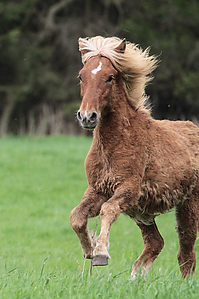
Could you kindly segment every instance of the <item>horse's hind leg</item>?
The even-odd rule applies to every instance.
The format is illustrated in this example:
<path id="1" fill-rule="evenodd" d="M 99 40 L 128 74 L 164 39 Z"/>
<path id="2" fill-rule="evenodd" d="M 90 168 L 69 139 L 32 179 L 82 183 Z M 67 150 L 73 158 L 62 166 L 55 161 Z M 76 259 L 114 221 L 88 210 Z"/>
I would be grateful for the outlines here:
<path id="1" fill-rule="evenodd" d="M 182 205 L 177 207 L 176 211 L 177 227 L 179 241 L 178 262 L 179 263 L 182 276 L 184 279 L 187 275 L 191 275 L 194 273 L 196 265 L 196 261 L 194 249 L 194 246 L 197 235 L 198 223 L 198 203 L 192 195 L 189 200 L 187 199 Z"/>
<path id="2" fill-rule="evenodd" d="M 142 272 L 144 275 L 148 272 L 152 265 L 154 261 L 162 249 L 164 245 L 164 241 L 157 228 L 155 221 L 153 221 L 153 223 L 149 225 L 146 225 L 142 223 L 137 223 L 141 230 L 142 235 L 144 243 L 144 249 L 142 253 L 139 257 L 134 263 L 132 267 L 131 279 L 134 280 L 139 269 L 142 265 Z"/>

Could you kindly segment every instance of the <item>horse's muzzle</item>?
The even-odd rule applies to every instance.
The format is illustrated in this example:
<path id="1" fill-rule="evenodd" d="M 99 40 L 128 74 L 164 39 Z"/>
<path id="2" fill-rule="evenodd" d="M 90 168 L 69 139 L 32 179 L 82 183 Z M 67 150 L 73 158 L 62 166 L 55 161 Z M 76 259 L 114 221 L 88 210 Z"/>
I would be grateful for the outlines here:
<path id="1" fill-rule="evenodd" d="M 85 129 L 92 130 L 97 126 L 99 118 L 98 113 L 95 111 L 90 112 L 84 111 L 84 112 L 79 109 L 77 113 L 77 118 L 81 126 Z"/>

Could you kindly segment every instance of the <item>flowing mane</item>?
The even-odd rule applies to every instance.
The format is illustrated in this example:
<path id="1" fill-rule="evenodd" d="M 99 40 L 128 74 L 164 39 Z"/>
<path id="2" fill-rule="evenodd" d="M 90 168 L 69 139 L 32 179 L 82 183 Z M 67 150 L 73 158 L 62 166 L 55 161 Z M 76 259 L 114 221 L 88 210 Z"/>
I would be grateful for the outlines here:
<path id="1" fill-rule="evenodd" d="M 153 78 L 151 75 L 152 71 L 157 67 L 157 60 L 155 56 L 149 56 L 149 47 L 144 51 L 137 45 L 127 42 L 125 51 L 117 51 L 116 48 L 121 42 L 122 40 L 116 37 L 106 38 L 100 36 L 90 38 L 79 38 L 79 49 L 82 54 L 82 63 L 85 64 L 89 58 L 99 55 L 103 56 L 107 58 L 111 61 L 113 65 L 122 75 L 125 90 L 128 97 L 135 109 L 141 108 L 142 109 L 146 109 L 144 105 L 145 101 L 149 98 L 145 94 L 145 88 L 148 82 L 150 82 Z"/>

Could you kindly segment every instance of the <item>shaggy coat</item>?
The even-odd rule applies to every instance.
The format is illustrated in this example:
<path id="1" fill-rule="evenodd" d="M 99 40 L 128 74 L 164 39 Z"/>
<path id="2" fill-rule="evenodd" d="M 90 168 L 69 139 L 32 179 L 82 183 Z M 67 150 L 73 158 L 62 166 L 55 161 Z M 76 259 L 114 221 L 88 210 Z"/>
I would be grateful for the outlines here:
<path id="1" fill-rule="evenodd" d="M 93 142 L 85 161 L 86 174 L 89 185 L 80 203 L 71 213 L 71 224 L 80 241 L 85 258 L 91 258 L 93 266 L 108 265 L 109 253 L 109 234 L 112 223 L 123 213 L 131 217 L 136 223 L 140 227 L 145 247 L 142 253 L 133 265 L 131 276 L 133 280 L 141 266 L 143 274 L 147 273 L 153 262 L 163 248 L 164 242 L 155 223 L 155 218 L 158 214 L 167 212 L 175 207 L 179 242 L 178 260 L 183 278 L 194 273 L 196 262 L 194 247 L 197 234 L 199 215 L 199 130 L 193 123 L 180 121 L 156 120 L 151 117 L 150 112 L 143 106 L 146 98 L 144 90 L 147 82 L 152 79 L 150 75 L 157 63 L 155 57 L 150 57 L 147 50 L 143 52 L 137 46 L 115 38 L 108 38 L 96 37 L 91 39 L 80 39 L 79 43 L 84 66 L 80 73 L 82 103 L 77 115 L 80 124 L 87 129 L 94 129 L 93 136 Z M 101 231 L 94 246 L 89 235 L 87 225 L 88 218 L 97 216 L 101 217 Z"/>

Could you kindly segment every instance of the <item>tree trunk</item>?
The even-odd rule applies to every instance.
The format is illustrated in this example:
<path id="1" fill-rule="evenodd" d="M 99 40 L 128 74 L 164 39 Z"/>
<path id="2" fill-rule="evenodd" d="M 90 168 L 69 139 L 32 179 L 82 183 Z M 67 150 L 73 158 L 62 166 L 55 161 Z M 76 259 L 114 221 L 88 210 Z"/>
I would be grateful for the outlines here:
<path id="1" fill-rule="evenodd" d="M 8 134 L 9 130 L 9 123 L 12 112 L 14 108 L 15 102 L 13 101 L 12 100 L 10 96 L 8 94 L 8 99 L 4 109 L 1 116 L 0 127 L 0 136 L 6 136 L 4 135 Z"/>

